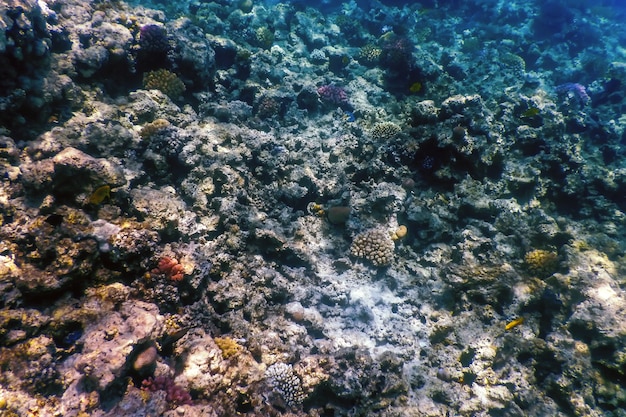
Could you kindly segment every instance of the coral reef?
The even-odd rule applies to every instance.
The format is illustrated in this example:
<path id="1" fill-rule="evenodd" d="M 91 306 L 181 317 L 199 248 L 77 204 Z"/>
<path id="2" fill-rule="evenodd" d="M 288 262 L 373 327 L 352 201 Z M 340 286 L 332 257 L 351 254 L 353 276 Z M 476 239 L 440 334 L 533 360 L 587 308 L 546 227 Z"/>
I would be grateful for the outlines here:
<path id="1" fill-rule="evenodd" d="M 617 416 L 626 408 L 625 270 L 626 106 L 623 9 L 617 3 L 468 1 L 381 2 L 161 1 L 10 0 L 0 7 L 0 346 L 0 414 L 10 416 L 343 416 Z"/>

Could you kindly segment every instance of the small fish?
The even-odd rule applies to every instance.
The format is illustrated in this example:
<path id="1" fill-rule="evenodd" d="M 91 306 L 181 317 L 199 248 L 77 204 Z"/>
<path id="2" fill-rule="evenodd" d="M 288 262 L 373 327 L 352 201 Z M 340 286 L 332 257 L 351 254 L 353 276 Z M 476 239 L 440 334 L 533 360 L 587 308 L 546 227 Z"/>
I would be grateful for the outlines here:
<path id="1" fill-rule="evenodd" d="M 285 153 L 287 150 L 287 148 L 281 145 L 277 145 L 273 147 L 270 152 L 273 156 L 279 155 Z"/>
<path id="2" fill-rule="evenodd" d="M 540 112 L 540 109 L 536 107 L 532 107 L 522 113 L 521 117 L 524 118 L 529 118 L 537 116 Z"/>
<path id="3" fill-rule="evenodd" d="M 71 332 L 66 335 L 65 336 L 62 341 L 66 346 L 70 346 L 77 342 L 80 338 L 82 336 L 83 332 L 80 328 L 79 330 L 75 330 Z"/>
<path id="4" fill-rule="evenodd" d="M 511 321 L 505 325 L 505 330 L 510 330 L 517 326 L 522 324 L 524 322 L 524 318 L 522 316 Z"/>
<path id="5" fill-rule="evenodd" d="M 344 119 L 345 121 L 350 123 L 355 121 L 356 119 L 356 118 L 353 112 L 349 111 L 345 110 L 347 111 L 344 111 Z"/>
<path id="6" fill-rule="evenodd" d="M 420 92 L 422 88 L 422 84 L 419 82 L 415 82 L 409 87 L 409 91 L 414 94 Z"/>
<path id="7" fill-rule="evenodd" d="M 98 205 L 102 203 L 106 199 L 110 199 L 110 192 L 111 188 L 109 185 L 105 185 L 98 188 L 89 196 L 87 200 L 87 204 Z"/>

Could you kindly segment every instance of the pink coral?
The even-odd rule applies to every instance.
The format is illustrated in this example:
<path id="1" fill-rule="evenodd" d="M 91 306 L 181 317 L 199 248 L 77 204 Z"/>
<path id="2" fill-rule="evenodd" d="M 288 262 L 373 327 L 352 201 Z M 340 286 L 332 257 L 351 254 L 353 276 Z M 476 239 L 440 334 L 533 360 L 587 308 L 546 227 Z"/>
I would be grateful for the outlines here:
<path id="1" fill-rule="evenodd" d="M 182 280 L 184 276 L 184 269 L 182 265 L 176 259 L 166 256 L 162 256 L 159 261 L 157 268 L 152 269 L 152 273 L 156 275 L 160 275 L 168 277 L 172 281 L 178 282 Z"/>
<path id="2" fill-rule="evenodd" d="M 192 405 L 193 401 L 190 394 L 183 388 L 175 384 L 174 380 L 170 377 L 162 376 L 154 378 L 151 377 L 142 381 L 142 390 L 151 392 L 162 391 L 166 391 L 166 399 L 172 406 L 176 407 L 182 405 Z"/>
<path id="3" fill-rule="evenodd" d="M 341 87 L 333 85 L 323 85 L 318 88 L 317 91 L 321 99 L 326 102 L 334 104 L 344 104 L 348 102 L 348 96 L 345 90 Z"/>

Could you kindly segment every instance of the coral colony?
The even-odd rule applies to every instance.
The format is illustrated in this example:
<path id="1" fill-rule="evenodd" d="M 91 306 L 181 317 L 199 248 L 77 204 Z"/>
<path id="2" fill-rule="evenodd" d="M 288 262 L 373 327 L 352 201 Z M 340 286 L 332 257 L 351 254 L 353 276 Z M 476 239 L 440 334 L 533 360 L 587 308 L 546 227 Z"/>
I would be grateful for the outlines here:
<path id="1" fill-rule="evenodd" d="M 340 87 L 333 85 L 324 85 L 317 88 L 317 92 L 319 95 L 322 101 L 337 105 L 344 104 L 348 103 L 348 96 L 346 90 Z"/>
<path id="2" fill-rule="evenodd" d="M 591 99 L 587 93 L 586 88 L 582 85 L 578 83 L 566 83 L 564 84 L 558 85 L 555 89 L 557 93 L 562 94 L 571 94 L 578 99 L 581 104 L 585 104 L 590 103 Z"/>
<path id="3" fill-rule="evenodd" d="M 174 380 L 169 377 L 161 376 L 154 378 L 150 377 L 142 382 L 141 389 L 149 392 L 164 391 L 166 394 L 166 401 L 174 407 L 182 405 L 189 405 L 193 404 L 190 394 L 181 387 L 175 384 Z"/>
<path id="4" fill-rule="evenodd" d="M 0 8 L 0 417 L 235 416 L 249 417 L 390 416 L 508 417 L 626 416 L 626 280 L 626 116 L 626 59 L 620 47 L 626 37 L 624 2 L 582 0 L 442 1 L 114 0 L 9 0 Z"/>

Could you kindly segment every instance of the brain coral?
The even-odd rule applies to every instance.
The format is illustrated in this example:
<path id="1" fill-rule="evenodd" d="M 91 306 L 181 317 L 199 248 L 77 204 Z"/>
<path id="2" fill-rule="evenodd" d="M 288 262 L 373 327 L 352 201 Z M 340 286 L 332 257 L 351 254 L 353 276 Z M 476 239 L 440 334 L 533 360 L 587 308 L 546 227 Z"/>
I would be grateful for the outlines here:
<path id="1" fill-rule="evenodd" d="M 350 251 L 353 256 L 367 260 L 376 266 L 384 266 L 388 265 L 392 262 L 395 247 L 394 243 L 389 234 L 384 230 L 377 228 L 359 233 L 354 239 Z"/>

